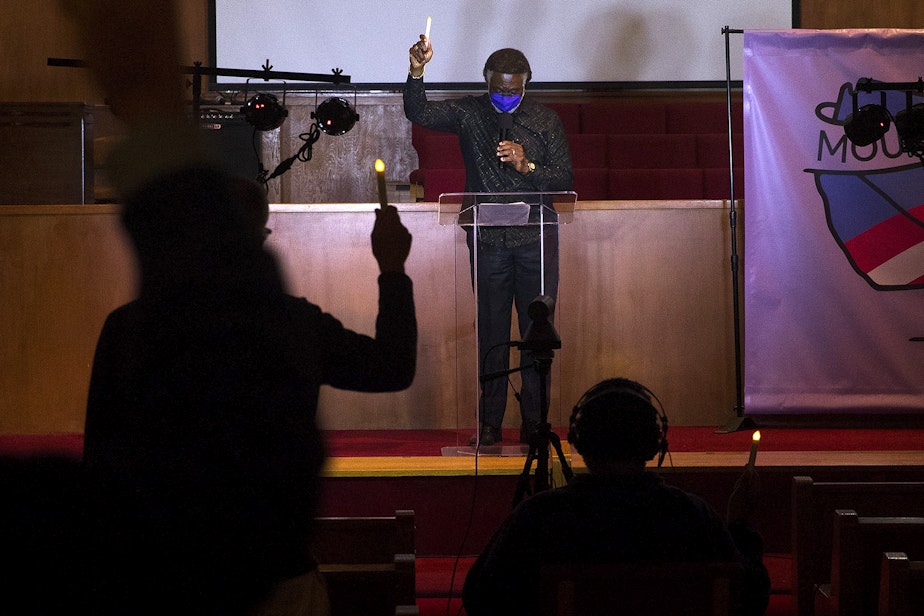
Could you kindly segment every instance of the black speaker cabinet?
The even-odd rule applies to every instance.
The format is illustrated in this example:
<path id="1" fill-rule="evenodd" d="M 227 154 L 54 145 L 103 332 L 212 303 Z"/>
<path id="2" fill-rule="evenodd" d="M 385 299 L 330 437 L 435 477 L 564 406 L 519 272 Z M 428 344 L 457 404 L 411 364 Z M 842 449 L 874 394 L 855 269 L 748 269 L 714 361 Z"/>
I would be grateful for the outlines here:
<path id="1" fill-rule="evenodd" d="M 91 108 L 81 103 L 0 103 L 0 179 L 0 204 L 85 204 L 94 202 L 93 138 L 93 117 Z"/>
<path id="2" fill-rule="evenodd" d="M 256 179 L 260 170 L 260 160 L 257 153 L 262 135 L 245 121 L 239 112 L 221 108 L 205 108 L 200 110 L 200 124 L 211 146 L 223 156 L 223 161 L 230 173 L 249 179 Z"/>

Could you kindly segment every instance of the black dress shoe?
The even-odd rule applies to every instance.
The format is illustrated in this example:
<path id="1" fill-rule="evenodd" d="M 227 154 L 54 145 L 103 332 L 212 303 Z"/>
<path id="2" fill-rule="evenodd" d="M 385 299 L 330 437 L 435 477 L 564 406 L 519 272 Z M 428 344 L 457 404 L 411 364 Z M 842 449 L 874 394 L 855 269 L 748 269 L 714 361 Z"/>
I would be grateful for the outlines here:
<path id="1" fill-rule="evenodd" d="M 500 430 L 486 424 L 481 430 L 480 439 L 480 445 L 487 446 L 491 446 L 502 441 L 502 435 Z M 469 445 L 475 446 L 479 441 L 474 434 L 470 439 Z"/>

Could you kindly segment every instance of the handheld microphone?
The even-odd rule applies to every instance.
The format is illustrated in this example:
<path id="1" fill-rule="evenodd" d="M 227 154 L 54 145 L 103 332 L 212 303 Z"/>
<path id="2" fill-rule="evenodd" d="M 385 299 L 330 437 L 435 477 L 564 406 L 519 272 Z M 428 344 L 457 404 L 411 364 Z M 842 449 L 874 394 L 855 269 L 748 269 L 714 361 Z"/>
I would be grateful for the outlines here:
<path id="1" fill-rule="evenodd" d="M 513 126 L 513 119 L 512 114 L 508 113 L 498 113 L 499 138 L 498 141 L 503 141 L 508 140 L 509 135 L 509 131 Z M 499 166 L 503 169 L 505 162 L 499 159 Z"/>

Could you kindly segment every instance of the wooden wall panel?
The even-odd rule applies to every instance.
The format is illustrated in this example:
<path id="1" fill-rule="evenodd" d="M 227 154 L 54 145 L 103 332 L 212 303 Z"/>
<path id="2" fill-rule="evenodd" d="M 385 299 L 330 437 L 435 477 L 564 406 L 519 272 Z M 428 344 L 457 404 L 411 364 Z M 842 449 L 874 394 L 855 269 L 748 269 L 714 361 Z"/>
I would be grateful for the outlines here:
<path id="1" fill-rule="evenodd" d="M 553 425 L 566 425 L 571 407 L 586 388 L 601 379 L 619 375 L 640 380 L 660 395 L 673 425 L 722 425 L 732 418 L 735 396 L 727 208 L 720 202 L 580 202 L 572 223 L 561 226 L 561 287 L 556 322 L 564 344 L 553 360 L 553 392 L 549 418 Z M 133 297 L 135 285 L 133 260 L 120 231 L 115 206 L 8 206 L 0 209 L 0 413 L 0 434 L 72 432 L 82 431 L 86 393 L 96 338 L 108 312 Z M 410 390 L 394 394 L 365 394 L 324 389 L 320 412 L 321 424 L 330 429 L 430 429 L 474 426 L 474 361 L 469 344 L 473 330 L 467 255 L 457 226 L 439 226 L 434 204 L 408 204 L 398 206 L 415 239 L 407 268 L 414 281 L 420 331 L 418 375 Z M 368 245 L 374 216 L 371 203 L 336 205 L 273 205 L 270 247 L 277 254 L 292 292 L 310 299 L 357 331 L 373 332 L 377 298 L 376 267 Z M 506 426 L 518 426 L 518 415 L 511 401 Z M 457 311 L 457 295 L 464 305 Z"/>
<path id="2" fill-rule="evenodd" d="M 385 177 L 389 182 L 408 184 L 410 172 L 417 168 L 417 155 L 411 143 L 411 123 L 405 118 L 401 96 L 365 95 L 354 97 L 352 93 L 342 92 L 319 93 L 317 100 L 314 95 L 289 95 L 287 102 L 289 116 L 280 129 L 263 136 L 264 165 L 271 173 L 277 163 L 294 155 L 304 142 L 299 136 L 308 131 L 314 120 L 311 115 L 319 104 L 329 97 L 341 97 L 347 100 L 359 116 L 359 120 L 348 133 L 338 136 L 322 135 L 312 147 L 312 160 L 295 162 L 289 171 L 270 182 L 270 199 L 282 203 L 367 203 L 377 201 L 377 189 L 373 164 L 378 157 L 386 163 Z"/>
<path id="3" fill-rule="evenodd" d="M 103 98 L 85 69 L 47 67 L 47 58 L 81 59 L 82 54 L 73 25 L 61 9 L 59 0 L 32 0 L 28 2 L 13 0 L 0 0 L 0 55 L 4 60 L 0 65 L 0 102 L 81 102 L 89 104 L 102 104 Z M 181 62 L 191 66 L 196 60 L 208 64 L 208 0 L 177 2 L 180 24 Z"/>
<path id="4" fill-rule="evenodd" d="M 82 431 L 89 376 L 97 336 L 109 311 L 132 298 L 135 287 L 133 264 L 112 206 L 2 206 L 0 210 L 0 244 L 2 251 L 0 262 L 0 433 L 65 433 Z"/>
<path id="5" fill-rule="evenodd" d="M 873 3 L 866 0 L 839 0 L 835 2 L 828 0 L 799 0 L 801 27 L 812 29 L 863 28 L 889 28 L 912 29 L 924 28 L 924 5 L 917 0 L 879 0 Z"/>
<path id="6" fill-rule="evenodd" d="M 681 425 L 708 425 L 729 417 L 735 400 L 732 292 L 730 266 L 730 238 L 726 208 L 685 207 L 686 202 L 629 203 L 624 209 L 602 209 L 577 212 L 573 223 L 562 227 L 562 282 L 559 318 L 563 347 L 561 355 L 565 373 L 562 396 L 564 410 L 569 410 L 584 390 L 600 380 L 614 376 L 634 378 L 650 387 L 663 401 L 670 420 Z"/>

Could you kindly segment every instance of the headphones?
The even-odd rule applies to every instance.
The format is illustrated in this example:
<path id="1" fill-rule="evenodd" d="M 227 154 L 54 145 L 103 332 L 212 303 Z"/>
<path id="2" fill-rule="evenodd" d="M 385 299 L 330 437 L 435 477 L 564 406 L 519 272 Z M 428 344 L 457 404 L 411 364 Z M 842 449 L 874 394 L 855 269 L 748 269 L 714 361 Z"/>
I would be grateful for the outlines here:
<path id="1" fill-rule="evenodd" d="M 626 378 L 612 378 L 603 381 L 592 387 L 582 396 L 574 407 L 569 422 L 568 440 L 580 454 L 603 458 L 613 457 L 612 452 L 617 451 L 619 458 L 650 460 L 658 455 L 658 468 L 662 465 L 668 451 L 668 420 L 661 402 L 655 394 L 645 386 Z"/>

